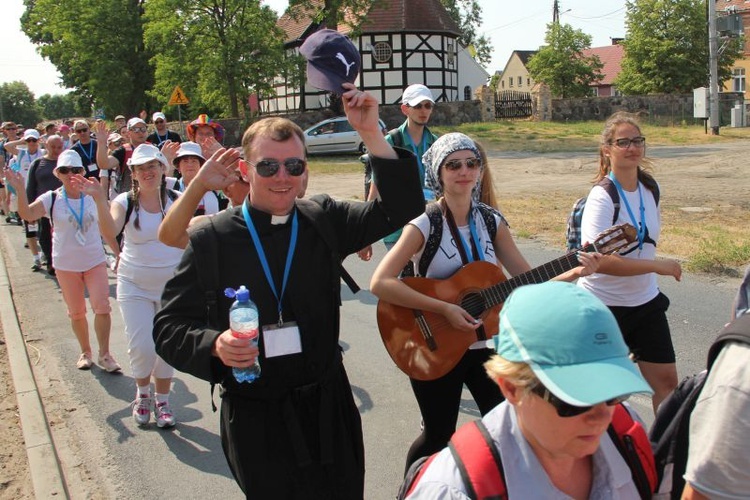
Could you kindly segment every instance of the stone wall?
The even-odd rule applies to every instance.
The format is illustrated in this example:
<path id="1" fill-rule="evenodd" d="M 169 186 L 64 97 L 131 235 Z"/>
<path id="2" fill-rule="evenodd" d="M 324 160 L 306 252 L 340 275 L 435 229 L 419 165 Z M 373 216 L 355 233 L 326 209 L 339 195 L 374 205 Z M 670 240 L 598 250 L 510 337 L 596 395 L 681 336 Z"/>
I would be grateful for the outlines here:
<path id="1" fill-rule="evenodd" d="M 593 97 L 569 99 L 550 99 L 551 121 L 565 122 L 570 121 L 603 120 L 617 111 L 626 111 L 639 114 L 648 122 L 667 125 L 676 124 L 703 124 L 704 120 L 693 118 L 693 94 L 685 95 L 662 94 L 659 95 L 599 97 Z M 744 104 L 742 93 L 720 93 L 720 126 L 729 126 L 731 122 L 731 109 L 737 104 Z"/>

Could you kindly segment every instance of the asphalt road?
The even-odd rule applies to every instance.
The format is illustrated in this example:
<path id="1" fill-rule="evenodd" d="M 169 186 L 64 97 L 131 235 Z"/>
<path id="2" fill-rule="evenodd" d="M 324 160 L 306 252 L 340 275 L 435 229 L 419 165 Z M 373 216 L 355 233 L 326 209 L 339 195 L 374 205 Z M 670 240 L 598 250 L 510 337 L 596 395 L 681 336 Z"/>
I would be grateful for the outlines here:
<path id="1" fill-rule="evenodd" d="M 68 478 L 84 477 L 88 480 L 71 487 L 72 497 L 101 498 L 241 498 L 223 457 L 218 432 L 218 413 L 212 413 L 209 384 L 182 374 L 176 376 L 171 400 L 178 420 L 176 428 L 167 432 L 152 426 L 140 430 L 133 422 L 129 405 L 134 395 L 134 381 L 130 375 L 121 318 L 113 299 L 112 351 L 125 368 L 123 375 L 113 376 L 94 368 L 90 373 L 76 370 L 74 364 L 79 354 L 56 282 L 42 273 L 30 272 L 31 256 L 23 247 L 21 228 L 0 223 L 0 238 L 22 329 L 32 348 L 30 354 L 41 392 L 56 397 L 46 408 Z M 406 377 L 394 366 L 382 345 L 375 324 L 375 298 L 366 290 L 369 278 L 383 252 L 383 244 L 376 244 L 374 261 L 363 263 L 353 255 L 344 264 L 364 289 L 355 296 L 343 285 L 341 342 L 345 349 L 345 362 L 363 420 L 367 464 L 366 499 L 392 499 L 400 483 L 406 450 L 419 431 L 420 416 Z M 669 313 L 681 377 L 704 367 L 707 348 L 716 332 L 728 319 L 731 301 L 739 281 L 685 274 L 681 283 L 665 278 L 660 284 L 673 303 Z M 521 244 L 521 249 L 535 266 L 559 256 L 559 251 L 541 248 L 530 242 Z M 479 416 L 468 393 L 462 401 L 461 422 Z M 647 422 L 652 420 L 649 400 L 637 397 L 634 404 Z M 64 427 L 66 435 L 55 434 Z M 110 290 L 114 298 L 114 279 Z"/>

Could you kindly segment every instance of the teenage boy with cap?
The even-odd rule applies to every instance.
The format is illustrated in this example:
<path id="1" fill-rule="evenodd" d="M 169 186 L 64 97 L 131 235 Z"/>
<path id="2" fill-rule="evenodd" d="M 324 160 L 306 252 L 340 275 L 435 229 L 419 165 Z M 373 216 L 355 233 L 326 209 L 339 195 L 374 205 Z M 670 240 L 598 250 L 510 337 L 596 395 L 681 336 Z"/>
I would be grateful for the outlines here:
<path id="1" fill-rule="evenodd" d="M 157 146 L 160 150 L 166 141 L 171 141 L 175 143 L 181 143 L 182 139 L 179 134 L 168 129 L 165 114 L 161 112 L 155 112 L 152 117 L 155 129 L 147 138 L 146 141 Z"/>
<path id="2" fill-rule="evenodd" d="M 119 132 L 122 127 L 126 127 L 127 120 L 125 116 L 121 115 L 117 115 L 114 120 L 114 127 L 113 132 Z"/>
<path id="3" fill-rule="evenodd" d="M 130 191 L 132 184 L 132 175 L 130 170 L 127 166 L 127 161 L 132 155 L 134 149 L 141 144 L 147 143 L 146 139 L 147 135 L 147 126 L 144 120 L 139 117 L 133 117 L 127 121 L 128 137 L 128 141 L 108 155 L 107 148 L 101 148 L 97 150 L 96 160 L 100 169 L 105 169 L 110 170 L 110 182 L 112 182 L 112 172 L 116 173 L 114 184 L 114 189 L 118 194 Z M 106 127 L 106 123 L 102 121 L 97 123 L 94 131 L 98 142 L 106 144 L 110 134 Z"/>
<path id="4" fill-rule="evenodd" d="M 632 394 L 653 392 L 631 359 L 615 318 L 606 306 L 592 294 L 570 283 L 549 282 L 520 287 L 511 294 L 500 313 L 500 332 L 493 340 L 497 354 L 484 365 L 489 377 L 498 384 L 506 400 L 481 419 L 494 447 L 493 454 L 501 460 L 503 473 L 485 476 L 504 479 L 506 490 L 504 498 L 584 498 L 641 499 L 635 478 L 637 466 L 647 469 L 639 459 L 637 464 L 626 461 L 607 430 L 616 412 L 628 412 L 633 428 L 640 425 L 631 408 L 615 408 Z M 468 493 L 451 448 L 445 448 L 430 463 L 407 499 L 466 498 Z M 650 454 L 650 446 L 643 430 L 644 453 Z"/>
<path id="5" fill-rule="evenodd" d="M 397 128 L 390 131 L 386 137 L 387 141 L 392 145 L 405 148 L 413 152 L 417 158 L 420 180 L 424 187 L 425 173 L 421 158 L 424 154 L 436 140 L 437 136 L 431 132 L 427 126 L 435 103 L 429 88 L 421 84 L 413 84 L 405 89 L 402 96 L 401 111 L 406 117 L 405 121 Z M 383 238 L 387 251 L 393 247 L 403 231 L 399 230 Z M 379 193 L 377 186 L 377 180 L 373 177 L 367 200 L 375 200 Z M 370 260 L 372 253 L 372 247 L 368 246 L 357 253 L 362 260 Z"/>

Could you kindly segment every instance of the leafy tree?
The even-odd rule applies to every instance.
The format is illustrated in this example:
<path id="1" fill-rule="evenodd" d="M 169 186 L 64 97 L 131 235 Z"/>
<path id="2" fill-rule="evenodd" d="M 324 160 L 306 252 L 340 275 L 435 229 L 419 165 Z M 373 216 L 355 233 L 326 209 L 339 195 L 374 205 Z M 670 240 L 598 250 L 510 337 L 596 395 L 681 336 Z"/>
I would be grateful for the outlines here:
<path id="1" fill-rule="evenodd" d="M 459 39 L 460 43 L 465 47 L 473 47 L 475 52 L 474 58 L 481 64 L 487 66 L 491 61 L 493 48 L 490 39 L 483 35 L 479 36 L 475 35 L 482 24 L 482 8 L 476 0 L 440 0 L 450 15 L 460 28 L 461 32 Z"/>
<path id="2" fill-rule="evenodd" d="M 0 121 L 6 121 L 11 120 L 17 123 L 22 123 L 27 127 L 35 127 L 41 120 L 41 114 L 33 93 L 24 82 L 17 81 L 0 84 Z"/>
<path id="3" fill-rule="evenodd" d="M 153 51 L 152 63 L 155 68 L 156 81 L 151 95 L 165 106 L 175 85 L 180 85 L 191 100 L 191 108 L 205 112 L 216 112 L 237 117 L 244 108 L 250 92 L 266 93 L 271 91 L 274 78 L 284 66 L 282 33 L 276 26 L 277 17 L 274 11 L 257 0 L 150 0 L 146 5 L 146 19 L 145 36 L 146 46 Z"/>
<path id="4" fill-rule="evenodd" d="M 72 93 L 62 95 L 58 94 L 56 95 L 44 94 L 37 99 L 38 106 L 41 110 L 42 117 L 48 120 L 52 120 L 75 116 L 80 116 L 77 112 L 76 100 Z"/>
<path id="5" fill-rule="evenodd" d="M 708 30 L 704 0 L 636 0 L 626 2 L 626 16 L 627 36 L 623 43 L 625 51 L 621 72 L 616 81 L 618 89 L 625 94 L 674 93 L 690 93 L 693 88 L 707 86 L 709 78 L 708 73 L 709 52 L 708 47 Z M 741 45 L 737 39 L 729 42 L 719 59 L 719 80 L 730 78 L 733 62 L 741 55 Z"/>
<path id="6" fill-rule="evenodd" d="M 597 56 L 584 56 L 583 51 L 591 47 L 591 37 L 580 30 L 575 30 L 569 24 L 549 23 L 545 37 L 545 46 L 529 59 L 527 66 L 531 78 L 537 82 L 545 83 L 550 89 L 552 95 L 565 98 L 574 97 L 584 97 L 591 94 L 591 86 L 602 79 L 601 69 L 603 65 Z"/>
<path id="7" fill-rule="evenodd" d="M 79 0 L 25 0 L 26 10 L 21 19 L 22 28 L 32 42 L 38 45 L 40 54 L 51 61 L 61 73 L 64 86 L 77 89 L 77 93 L 91 101 L 96 100 L 97 107 L 103 107 L 109 117 L 120 113 L 134 115 L 142 109 L 150 107 L 146 93 L 153 85 L 153 70 L 149 65 L 150 53 L 145 49 L 143 41 L 143 11 L 145 0 L 111 0 L 101 1 Z"/>

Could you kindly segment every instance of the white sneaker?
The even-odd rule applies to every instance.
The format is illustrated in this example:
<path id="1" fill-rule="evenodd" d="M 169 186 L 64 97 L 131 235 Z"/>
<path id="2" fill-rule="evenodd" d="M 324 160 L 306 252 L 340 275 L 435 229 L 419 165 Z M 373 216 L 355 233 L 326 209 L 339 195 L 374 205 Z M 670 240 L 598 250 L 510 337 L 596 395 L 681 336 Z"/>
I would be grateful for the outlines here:
<path id="1" fill-rule="evenodd" d="M 154 412 L 158 428 L 172 427 L 176 424 L 175 419 L 168 402 L 165 402 L 160 403 L 156 403 L 154 408 Z"/>
<path id="2" fill-rule="evenodd" d="M 131 404 L 132 408 L 132 416 L 137 425 L 145 425 L 149 423 L 151 411 L 153 404 L 153 398 L 146 396 L 138 395 L 135 400 Z"/>

